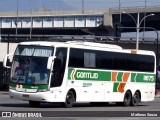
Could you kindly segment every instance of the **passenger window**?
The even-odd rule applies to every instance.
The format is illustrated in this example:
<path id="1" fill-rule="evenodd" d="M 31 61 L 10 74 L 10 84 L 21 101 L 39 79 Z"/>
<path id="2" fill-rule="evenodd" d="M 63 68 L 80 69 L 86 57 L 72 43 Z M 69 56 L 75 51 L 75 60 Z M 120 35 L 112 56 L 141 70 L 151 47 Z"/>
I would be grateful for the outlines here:
<path id="1" fill-rule="evenodd" d="M 96 57 L 95 53 L 84 52 L 84 67 L 86 67 L 95 68 L 96 66 Z"/>

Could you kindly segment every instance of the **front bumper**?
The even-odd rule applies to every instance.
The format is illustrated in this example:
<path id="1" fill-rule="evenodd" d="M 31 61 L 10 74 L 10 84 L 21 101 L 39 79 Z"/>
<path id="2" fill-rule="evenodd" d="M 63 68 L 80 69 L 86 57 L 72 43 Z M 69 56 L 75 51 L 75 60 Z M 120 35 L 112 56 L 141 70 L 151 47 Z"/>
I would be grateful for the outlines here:
<path id="1" fill-rule="evenodd" d="M 51 91 L 43 92 L 28 93 L 26 92 L 19 92 L 15 90 L 10 89 L 9 92 L 9 96 L 12 98 L 23 100 L 29 101 L 33 101 L 48 102 L 64 102 L 65 100 L 63 95 L 58 93 L 58 91 L 50 92 Z"/>

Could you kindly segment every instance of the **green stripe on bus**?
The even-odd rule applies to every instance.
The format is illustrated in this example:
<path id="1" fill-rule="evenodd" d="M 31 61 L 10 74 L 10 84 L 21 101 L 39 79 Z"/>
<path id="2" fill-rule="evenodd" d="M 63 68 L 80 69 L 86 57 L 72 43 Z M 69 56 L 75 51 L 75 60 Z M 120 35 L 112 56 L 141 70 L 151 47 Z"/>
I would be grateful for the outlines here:
<path id="1" fill-rule="evenodd" d="M 15 83 L 10 82 L 9 86 L 16 87 L 18 85 Z"/>
<path id="2" fill-rule="evenodd" d="M 101 81 L 111 81 L 111 72 L 105 71 L 96 71 L 92 70 L 94 71 L 90 70 L 76 70 L 76 72 L 72 72 L 73 70 L 74 69 L 69 69 L 68 74 L 69 81 L 70 80 L 74 80 L 70 77 L 73 76 L 74 76 L 74 79 L 77 80 L 86 80 Z M 74 73 L 74 75 L 70 75 L 73 73 Z"/>
<path id="3" fill-rule="evenodd" d="M 113 88 L 113 92 L 118 92 L 118 89 L 119 83 L 115 82 Z"/>
<path id="4" fill-rule="evenodd" d="M 117 76 L 117 81 L 121 82 L 122 80 L 123 72 L 119 72 Z"/>
<path id="5" fill-rule="evenodd" d="M 19 84 L 21 85 L 22 85 L 22 88 L 29 89 L 44 89 L 48 88 L 48 85 L 33 85 L 35 86 L 31 85 L 27 85 Z M 10 83 L 11 88 L 12 87 L 16 87 L 18 84 L 16 83 Z"/>
<path id="6" fill-rule="evenodd" d="M 156 75 L 154 74 L 143 74 L 139 73 L 135 74 L 137 73 L 132 73 L 131 76 L 131 82 L 137 82 L 150 83 L 155 83 L 156 79 Z"/>
<path id="7" fill-rule="evenodd" d="M 97 70 L 99 71 L 94 70 L 90 70 L 74 69 L 68 69 L 68 80 L 85 80 L 100 81 L 112 81 L 111 78 L 112 72 L 110 71 L 105 71 Z M 131 73 L 131 77 L 129 78 L 128 82 L 136 82 L 151 83 L 155 83 L 156 79 L 156 75 L 155 74 L 151 74 L 135 73 Z M 122 82 L 123 80 L 122 81 L 124 73 L 125 72 L 118 72 L 118 74 L 116 78 L 117 80 L 117 82 Z"/>
<path id="8" fill-rule="evenodd" d="M 28 85 L 23 85 L 22 84 L 23 88 L 30 89 L 44 89 L 48 88 L 48 85 L 34 85 L 36 86 Z"/>
<path id="9" fill-rule="evenodd" d="M 135 78 L 137 74 L 135 73 L 131 73 L 131 82 L 136 82 L 136 79 Z"/>
<path id="10" fill-rule="evenodd" d="M 71 74 L 73 69 L 69 69 L 68 72 L 68 80 L 71 80 Z"/>

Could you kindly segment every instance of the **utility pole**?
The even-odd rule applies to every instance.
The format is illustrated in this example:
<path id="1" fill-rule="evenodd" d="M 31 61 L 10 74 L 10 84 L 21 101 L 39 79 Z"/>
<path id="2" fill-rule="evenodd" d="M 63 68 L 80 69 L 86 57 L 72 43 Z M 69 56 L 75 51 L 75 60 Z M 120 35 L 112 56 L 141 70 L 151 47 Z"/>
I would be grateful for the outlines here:
<path id="1" fill-rule="evenodd" d="M 139 32 L 140 26 L 142 22 L 143 21 L 145 21 L 143 20 L 150 16 L 154 16 L 154 14 L 150 14 L 146 16 L 145 16 L 140 20 L 142 21 L 139 20 L 140 18 L 139 19 L 140 15 L 138 12 L 137 17 L 137 22 L 135 19 L 132 15 L 123 11 L 122 13 L 127 14 L 134 20 L 136 27 L 137 32 L 136 35 L 136 50 L 140 49 L 139 48 Z M 143 26 L 143 28 L 144 28 L 144 27 Z"/>
<path id="2" fill-rule="evenodd" d="M 140 14 L 138 12 L 137 17 L 137 27 L 136 40 L 136 50 L 140 49 L 139 48 L 139 29 L 140 25 L 139 20 L 139 16 Z"/>
<path id="3" fill-rule="evenodd" d="M 17 17 L 15 21 L 16 31 L 16 39 L 17 39 L 18 27 L 18 10 L 19 4 L 19 0 L 17 0 L 17 13 L 16 17 Z"/>
<path id="4" fill-rule="evenodd" d="M 84 14 L 84 0 L 82 0 L 82 14 Z"/>
<path id="5" fill-rule="evenodd" d="M 147 4 L 147 0 L 145 0 L 145 7 L 144 16 L 146 16 L 146 10 Z M 144 20 L 144 24 L 143 35 L 143 39 L 145 35 L 145 18 Z"/>
<path id="6" fill-rule="evenodd" d="M 32 21 L 32 0 L 30 0 L 31 12 L 31 21 L 30 34 L 30 39 L 32 35 L 33 22 Z"/>
<path id="7" fill-rule="evenodd" d="M 159 64 L 159 33 L 155 28 L 151 27 L 145 27 L 145 29 L 155 30 L 153 31 L 155 31 L 157 35 L 157 38 L 156 41 L 157 39 L 156 44 L 156 65 L 158 68 Z M 123 29 L 121 28 L 126 29 L 135 29 L 136 28 L 137 30 L 137 27 L 118 27 L 119 29 Z M 139 29 L 144 29 L 144 27 L 139 27 Z M 156 71 L 156 73 L 157 73 L 157 72 Z"/>
<path id="8" fill-rule="evenodd" d="M 119 20 L 121 24 L 121 1 L 119 0 L 119 10 L 120 16 L 120 20 Z"/>

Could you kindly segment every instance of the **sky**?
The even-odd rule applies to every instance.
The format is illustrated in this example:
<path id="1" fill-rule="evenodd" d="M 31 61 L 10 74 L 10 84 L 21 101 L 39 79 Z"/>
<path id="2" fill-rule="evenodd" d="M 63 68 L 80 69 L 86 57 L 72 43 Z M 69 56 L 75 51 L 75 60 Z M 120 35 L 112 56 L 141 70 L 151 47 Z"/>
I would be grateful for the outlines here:
<path id="1" fill-rule="evenodd" d="M 5 0 L 0 0 L 0 12 L 13 12 L 17 11 L 17 1 L 18 1 L 18 11 L 27 11 L 43 9 L 43 8 L 53 10 L 81 10 L 82 8 L 82 3 L 84 3 L 84 10 L 87 9 L 102 9 L 115 8 L 119 7 L 119 1 L 121 7 L 130 7 L 145 6 L 145 2 L 146 4 L 146 6 L 160 6 L 160 0 Z M 85 2 L 82 2 L 83 1 Z"/>

